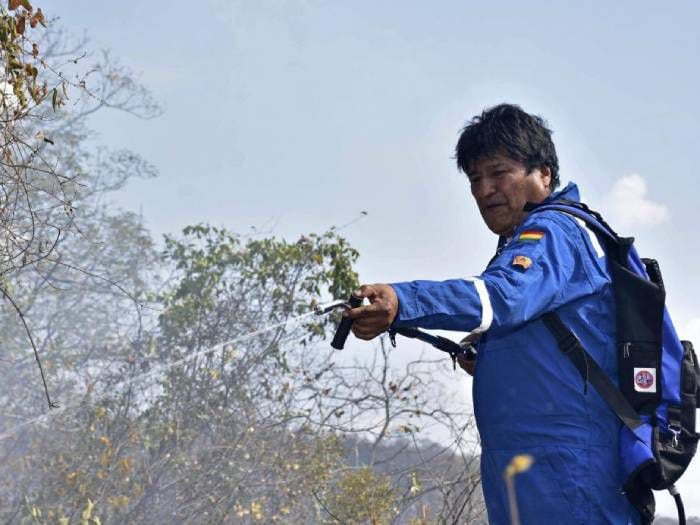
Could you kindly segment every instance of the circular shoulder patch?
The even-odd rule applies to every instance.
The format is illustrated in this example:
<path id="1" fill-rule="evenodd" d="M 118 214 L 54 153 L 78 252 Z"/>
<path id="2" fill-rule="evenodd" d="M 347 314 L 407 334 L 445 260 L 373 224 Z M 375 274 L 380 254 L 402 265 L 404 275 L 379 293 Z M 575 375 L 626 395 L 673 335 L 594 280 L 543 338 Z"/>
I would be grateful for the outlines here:
<path id="1" fill-rule="evenodd" d="M 523 270 L 527 270 L 532 265 L 532 261 L 529 257 L 521 255 L 518 255 L 514 257 L 513 262 L 512 261 L 513 266 L 518 266 L 522 268 Z"/>

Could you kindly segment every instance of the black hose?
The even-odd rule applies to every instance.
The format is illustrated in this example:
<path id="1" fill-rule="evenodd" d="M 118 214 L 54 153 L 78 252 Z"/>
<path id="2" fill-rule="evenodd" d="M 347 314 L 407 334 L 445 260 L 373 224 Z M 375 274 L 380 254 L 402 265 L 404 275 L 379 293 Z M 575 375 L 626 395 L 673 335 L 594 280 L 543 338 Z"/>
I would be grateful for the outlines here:
<path id="1" fill-rule="evenodd" d="M 674 484 L 668 489 L 669 493 L 673 496 L 677 509 L 678 517 L 678 521 L 679 525 L 686 525 L 686 519 L 684 507 L 680 494 Z"/>

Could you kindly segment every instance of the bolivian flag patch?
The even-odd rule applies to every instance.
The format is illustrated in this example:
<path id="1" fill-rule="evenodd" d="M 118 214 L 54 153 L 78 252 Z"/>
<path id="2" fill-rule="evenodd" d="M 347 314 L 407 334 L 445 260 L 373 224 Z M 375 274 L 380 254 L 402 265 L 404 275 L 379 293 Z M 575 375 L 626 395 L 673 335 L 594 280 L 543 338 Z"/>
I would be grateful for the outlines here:
<path id="1" fill-rule="evenodd" d="M 519 241 L 530 242 L 538 242 L 543 238 L 545 234 L 543 231 L 535 230 L 526 230 L 521 233 L 518 238 Z"/>

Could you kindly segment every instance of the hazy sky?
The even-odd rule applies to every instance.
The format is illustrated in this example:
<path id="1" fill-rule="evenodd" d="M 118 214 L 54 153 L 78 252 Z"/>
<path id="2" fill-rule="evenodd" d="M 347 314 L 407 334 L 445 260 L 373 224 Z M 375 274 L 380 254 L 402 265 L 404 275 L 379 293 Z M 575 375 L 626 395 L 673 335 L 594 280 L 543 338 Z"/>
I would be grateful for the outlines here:
<path id="1" fill-rule="evenodd" d="M 682 336 L 700 341 L 700 279 L 695 273 L 700 250 L 693 241 L 700 138 L 699 80 L 700 34 L 697 29 L 700 7 L 698 2 L 515 2 L 393 2 L 296 0 L 168 2 L 160 4 L 133 1 L 55 0 L 44 9 L 76 33 L 86 29 L 91 36 L 90 51 L 108 49 L 139 76 L 168 109 L 162 117 L 147 122 L 108 112 L 92 120 L 101 142 L 138 151 L 160 170 L 158 179 L 134 182 L 116 198 L 122 207 L 141 212 L 153 233 L 175 232 L 188 223 L 207 221 L 246 234 L 255 226 L 289 238 L 352 221 L 364 209 L 369 216 L 342 231 L 361 252 L 359 271 L 364 282 L 446 278 L 479 274 L 492 253 L 496 239 L 485 229 L 451 156 L 460 129 L 469 118 L 487 107 L 507 100 L 545 117 L 554 131 L 563 182 L 578 182 L 585 200 L 602 211 L 621 233 L 635 235 L 641 254 L 659 258 L 667 286 L 669 304 Z M 680 484 L 689 515 L 700 515 L 700 459 Z M 674 513 L 670 495 L 658 495 L 658 507 L 665 515 Z"/>

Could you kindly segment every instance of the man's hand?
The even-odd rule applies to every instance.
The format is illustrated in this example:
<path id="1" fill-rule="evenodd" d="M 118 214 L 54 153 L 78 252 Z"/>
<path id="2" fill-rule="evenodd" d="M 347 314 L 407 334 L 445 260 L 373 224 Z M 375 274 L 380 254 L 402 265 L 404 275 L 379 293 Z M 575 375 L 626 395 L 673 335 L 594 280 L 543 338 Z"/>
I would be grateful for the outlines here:
<path id="1" fill-rule="evenodd" d="M 467 359 L 462 355 L 457 355 L 457 362 L 462 369 L 466 371 L 469 375 L 473 376 L 475 368 L 475 361 Z M 467 345 L 471 346 L 475 344 L 480 338 L 480 334 L 472 333 L 462 339 L 460 342 L 463 345 Z"/>
<path id="2" fill-rule="evenodd" d="M 398 298 L 393 288 L 386 284 L 362 285 L 355 293 L 358 297 L 366 297 L 371 302 L 367 305 L 344 311 L 343 316 L 353 319 L 352 331 L 358 339 L 369 340 L 386 331 L 395 319 L 398 311 Z"/>
<path id="3" fill-rule="evenodd" d="M 457 362 L 462 369 L 472 376 L 474 375 L 475 361 L 466 359 L 463 355 L 457 355 Z"/>

